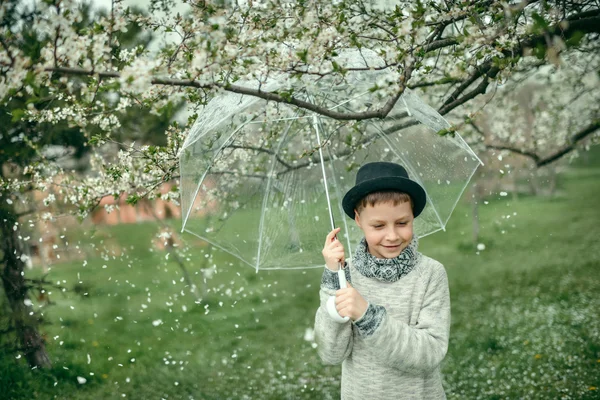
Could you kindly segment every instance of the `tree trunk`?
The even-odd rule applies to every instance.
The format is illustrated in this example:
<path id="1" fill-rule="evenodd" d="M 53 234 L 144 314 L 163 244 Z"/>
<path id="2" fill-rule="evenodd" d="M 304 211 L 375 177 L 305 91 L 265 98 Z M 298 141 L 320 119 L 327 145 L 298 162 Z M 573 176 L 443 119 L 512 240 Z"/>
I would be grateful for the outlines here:
<path id="1" fill-rule="evenodd" d="M 537 168 L 533 168 L 529 173 L 530 179 L 529 184 L 530 182 L 530 190 L 532 195 L 534 196 L 538 196 L 539 194 L 538 179 Z"/>
<path id="2" fill-rule="evenodd" d="M 14 323 L 15 331 L 23 353 L 31 368 L 51 368 L 51 362 L 47 353 L 43 339 L 38 330 L 40 321 L 32 306 L 26 305 L 30 303 L 24 275 L 25 264 L 21 258 L 23 253 L 20 238 L 19 229 L 14 230 L 16 219 L 14 210 L 5 203 L 0 207 L 0 248 L 2 252 L 1 277 L 3 286 L 11 311 L 10 317 Z M 3 195 L 1 199 L 7 199 Z"/>
<path id="3" fill-rule="evenodd" d="M 186 284 L 188 285 L 192 294 L 193 294 L 197 301 L 202 300 L 198 292 L 197 287 L 192 280 L 190 275 L 184 262 L 178 254 L 174 245 L 175 244 L 172 237 L 166 241 L 165 249 L 171 252 L 176 262 L 182 271 Z M 150 202 L 146 202 L 140 207 L 144 207 L 148 213 L 152 215 L 157 223 L 164 229 L 169 229 L 169 227 L 157 214 Z M 207 291 L 206 284 L 203 279 L 203 285 L 202 292 L 205 297 Z"/>
<path id="4" fill-rule="evenodd" d="M 555 195 L 556 189 L 556 178 L 557 180 L 556 171 L 556 167 L 553 165 L 548 165 L 548 187 L 549 193 L 547 194 L 551 197 Z"/>
<path id="5" fill-rule="evenodd" d="M 480 186 L 477 181 L 478 177 L 477 176 L 474 183 L 472 186 L 472 194 L 473 192 L 472 200 L 472 218 L 473 242 L 476 247 L 479 242 L 479 233 L 480 229 L 479 220 L 479 204 L 482 199 L 480 191 Z"/>

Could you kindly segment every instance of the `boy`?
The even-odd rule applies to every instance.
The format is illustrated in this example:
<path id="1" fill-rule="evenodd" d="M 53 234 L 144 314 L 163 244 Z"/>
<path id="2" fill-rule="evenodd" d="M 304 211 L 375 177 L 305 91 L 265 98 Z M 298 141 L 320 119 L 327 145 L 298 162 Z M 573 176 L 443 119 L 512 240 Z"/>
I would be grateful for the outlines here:
<path id="1" fill-rule="evenodd" d="M 328 234 L 322 253 L 326 263 L 320 290 L 321 304 L 316 314 L 315 329 L 319 355 L 326 364 L 342 364 L 341 398 L 346 400 L 405 399 L 445 399 L 439 365 L 447 352 L 450 323 L 450 302 L 447 276 L 443 265 L 417 251 L 417 240 L 413 235 L 413 221 L 425 207 L 426 196 L 422 187 L 410 179 L 405 169 L 396 163 L 376 162 L 364 165 L 358 171 L 355 185 L 345 196 L 342 203 L 345 213 L 356 222 L 364 235 L 353 257 L 346 263 L 343 245 L 335 237 L 339 227 Z M 350 317 L 348 322 L 338 322 L 327 312 L 326 301 L 335 294 L 335 308 L 341 317 Z M 348 288 L 339 289 L 338 265 L 344 265 Z"/>

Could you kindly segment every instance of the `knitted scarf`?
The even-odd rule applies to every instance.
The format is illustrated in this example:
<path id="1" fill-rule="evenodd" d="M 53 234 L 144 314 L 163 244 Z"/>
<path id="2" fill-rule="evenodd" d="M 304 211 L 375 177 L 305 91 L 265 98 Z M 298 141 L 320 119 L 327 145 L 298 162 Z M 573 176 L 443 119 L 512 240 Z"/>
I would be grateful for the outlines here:
<path id="1" fill-rule="evenodd" d="M 420 255 L 417 250 L 418 248 L 418 241 L 415 235 L 409 244 L 397 257 L 389 259 L 381 259 L 374 256 L 369 253 L 367 247 L 366 238 L 362 239 L 357 248 L 354 255 L 353 263 L 356 269 L 364 276 L 370 278 L 374 278 L 382 282 L 395 282 L 412 271 L 417 262 Z"/>

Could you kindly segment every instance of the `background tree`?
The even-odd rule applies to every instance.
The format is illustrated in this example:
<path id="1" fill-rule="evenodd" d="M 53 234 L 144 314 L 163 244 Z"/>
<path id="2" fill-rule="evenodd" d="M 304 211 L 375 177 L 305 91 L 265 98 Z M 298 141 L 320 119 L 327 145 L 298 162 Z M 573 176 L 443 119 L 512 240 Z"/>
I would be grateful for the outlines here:
<path id="1" fill-rule="evenodd" d="M 29 251 L 23 228 L 39 218 L 49 220 L 53 216 L 39 213 L 29 194 L 34 190 L 47 191 L 58 186 L 58 190 L 49 191 L 44 203 L 51 204 L 58 200 L 54 193 L 58 193 L 59 197 L 84 193 L 89 185 L 84 183 L 72 192 L 67 189 L 73 182 L 79 180 L 81 171 L 65 171 L 62 167 L 64 160 L 69 158 L 79 160 L 92 156 L 97 162 L 99 156 L 90 145 L 90 138 L 109 126 L 114 134 L 114 142 L 120 144 L 135 141 L 158 145 L 166 144 L 165 130 L 170 124 L 181 105 L 166 102 L 160 113 L 150 115 L 138 105 L 131 105 L 117 119 L 111 112 L 106 127 L 100 128 L 95 124 L 105 117 L 91 117 L 91 121 L 82 121 L 78 124 L 63 118 L 51 121 L 40 121 L 28 118 L 27 114 L 68 107 L 69 98 L 65 98 L 51 86 L 35 84 L 31 71 L 20 85 L 5 92 L 0 122 L 0 256 L 0 275 L 10 312 L 7 333 L 14 334 L 16 341 L 14 348 L 21 351 L 31 367 L 46 368 L 52 366 L 39 327 L 44 320 L 32 307 L 31 295 L 44 293 L 47 282 L 34 282 L 24 277 Z M 41 50 L 46 43 L 32 27 L 37 18 L 44 18 L 39 9 L 27 7 L 20 2 L 4 2 L 1 25 L 4 32 L 1 43 L 6 46 L 16 46 L 31 63 L 39 60 Z M 115 34 L 115 46 L 127 49 L 148 45 L 151 35 L 141 33 L 139 25 L 129 24 L 127 32 Z M 69 86 L 74 96 L 84 97 L 89 78 L 84 76 L 68 81 L 57 76 L 52 82 L 57 87 Z M 73 198 L 71 206 L 76 205 L 74 211 L 84 215 L 98 203 L 101 198 L 116 192 L 109 191 L 85 197 L 83 204 Z M 86 30 L 92 18 L 90 6 L 85 4 L 77 8 L 78 18 L 73 20 L 74 29 Z M 97 92 L 88 94 L 88 102 L 109 105 L 115 101 L 113 97 Z M 3 79 L 15 79 L 8 69 L 3 69 Z M 50 153 L 49 147 L 59 150 Z M 121 119 L 128 122 L 120 124 Z M 7 87 L 4 80 L 2 87 Z"/>

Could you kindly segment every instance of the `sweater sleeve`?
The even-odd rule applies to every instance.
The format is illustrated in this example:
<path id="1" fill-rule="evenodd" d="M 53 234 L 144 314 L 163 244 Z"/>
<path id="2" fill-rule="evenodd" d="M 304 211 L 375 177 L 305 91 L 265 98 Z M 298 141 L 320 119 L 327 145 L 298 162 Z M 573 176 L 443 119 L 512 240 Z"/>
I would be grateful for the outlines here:
<path id="1" fill-rule="evenodd" d="M 316 313 L 314 330 L 318 354 L 324 363 L 333 365 L 342 363 L 351 353 L 353 344 L 352 337 L 352 325 L 350 321 L 343 323 L 339 323 L 333 320 L 329 315 L 326 308 L 326 303 L 330 296 L 334 296 L 337 289 L 339 289 L 339 282 L 337 278 L 337 272 L 329 271 L 326 267 L 323 276 L 320 291 L 320 305 Z M 346 279 L 350 282 L 348 271 L 346 271 Z"/>
<path id="2" fill-rule="evenodd" d="M 448 282 L 446 271 L 440 263 L 430 277 L 424 297 L 423 303 L 416 325 L 410 326 L 405 322 L 396 320 L 390 317 L 383 307 L 379 306 L 374 310 L 372 318 L 381 320 L 377 327 L 374 331 L 359 329 L 359 333 L 377 358 L 390 367 L 405 371 L 433 371 L 441 362 L 447 353 L 450 325 L 450 302 Z"/>

